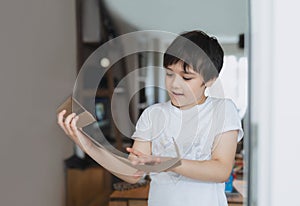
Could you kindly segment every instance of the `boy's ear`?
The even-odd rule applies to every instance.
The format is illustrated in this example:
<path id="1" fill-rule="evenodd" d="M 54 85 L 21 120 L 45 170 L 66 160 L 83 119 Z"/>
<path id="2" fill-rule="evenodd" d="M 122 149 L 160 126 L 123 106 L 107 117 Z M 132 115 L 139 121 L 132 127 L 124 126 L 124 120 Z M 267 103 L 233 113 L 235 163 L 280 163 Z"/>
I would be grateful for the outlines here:
<path id="1" fill-rule="evenodd" d="M 210 80 L 205 83 L 205 87 L 211 87 L 213 85 L 217 78 L 214 78 Z"/>

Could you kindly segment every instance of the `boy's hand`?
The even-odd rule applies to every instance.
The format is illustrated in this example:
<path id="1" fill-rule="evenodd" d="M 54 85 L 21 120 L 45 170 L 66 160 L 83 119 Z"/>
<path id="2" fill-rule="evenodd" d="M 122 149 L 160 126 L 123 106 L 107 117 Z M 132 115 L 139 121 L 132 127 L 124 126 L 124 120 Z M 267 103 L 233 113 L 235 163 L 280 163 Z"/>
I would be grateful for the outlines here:
<path id="1" fill-rule="evenodd" d="M 126 148 L 126 149 L 130 154 L 129 159 L 133 165 L 152 165 L 159 164 L 161 161 L 159 157 L 155 157 L 151 155 L 147 155 L 139 151 L 132 148 Z"/>
<path id="2" fill-rule="evenodd" d="M 69 115 L 64 119 L 64 115 L 66 114 L 66 110 L 64 110 L 57 114 L 57 121 L 59 125 L 70 138 L 84 151 L 86 150 L 86 148 L 91 146 L 91 142 L 80 130 L 76 125 L 78 118 L 75 113 L 73 113 Z"/>

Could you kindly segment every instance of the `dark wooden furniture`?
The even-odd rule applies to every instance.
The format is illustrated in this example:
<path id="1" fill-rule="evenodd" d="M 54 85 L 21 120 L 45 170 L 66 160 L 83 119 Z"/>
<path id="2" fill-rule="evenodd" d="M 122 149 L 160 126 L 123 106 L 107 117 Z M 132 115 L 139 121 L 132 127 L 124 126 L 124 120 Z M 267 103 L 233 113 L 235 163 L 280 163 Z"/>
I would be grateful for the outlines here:
<path id="1" fill-rule="evenodd" d="M 111 195 L 110 196 L 109 206 L 147 206 L 147 202 L 149 189 L 149 185 L 133 189 L 121 191 L 113 191 Z M 234 194 L 227 196 L 229 206 L 242 206 L 243 204 L 243 199 L 242 195 L 238 193 L 239 194 Z"/>
<path id="2" fill-rule="evenodd" d="M 84 63 L 91 54 L 103 44 L 117 35 L 115 32 L 102 0 L 91 0 L 87 1 L 83 0 L 76 0 L 76 18 L 77 40 L 77 71 L 79 72 Z M 100 126 L 102 131 L 106 137 L 117 149 L 122 150 L 123 143 L 123 139 L 122 135 L 116 127 L 113 120 L 109 109 L 111 105 L 110 101 L 116 85 L 121 78 L 125 75 L 126 66 L 122 60 L 115 65 L 111 66 L 109 70 L 105 74 L 102 80 L 99 79 L 99 87 L 96 94 L 95 99 L 107 99 L 107 108 L 109 123 L 104 126 Z M 85 88 L 79 88 L 81 92 L 80 96 L 80 101 L 83 102 L 87 99 L 90 99 L 94 95 L 92 88 L 89 88 L 88 83 L 90 78 L 93 78 L 93 73 L 89 72 L 85 72 L 86 77 L 84 80 L 84 84 L 78 84 L 82 86 L 87 85 Z M 100 69 L 105 69 L 101 65 L 99 60 L 99 65 L 95 65 L 95 70 Z"/>
<path id="3" fill-rule="evenodd" d="M 109 200 L 109 196 L 112 190 L 111 183 L 111 175 L 106 170 L 99 166 L 100 167 L 95 167 L 84 169 L 67 169 L 67 175 L 66 173 L 67 179 L 67 206 L 104 206 L 108 205 Z"/>
<path id="4" fill-rule="evenodd" d="M 109 206 L 147 206 L 147 202 L 149 189 L 149 185 L 148 185 L 137 188 L 128 190 L 120 191 L 114 191 L 110 196 Z"/>

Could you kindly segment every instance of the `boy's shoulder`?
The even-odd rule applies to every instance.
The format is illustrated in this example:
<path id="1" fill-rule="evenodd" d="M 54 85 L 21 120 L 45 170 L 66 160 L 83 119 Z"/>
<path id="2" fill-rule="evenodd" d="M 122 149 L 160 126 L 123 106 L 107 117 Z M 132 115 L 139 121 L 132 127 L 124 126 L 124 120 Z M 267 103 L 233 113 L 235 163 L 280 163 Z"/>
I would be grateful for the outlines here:
<path id="1" fill-rule="evenodd" d="M 215 106 L 220 106 L 231 107 L 236 108 L 236 104 L 234 103 L 232 99 L 228 98 L 211 97 L 210 97 L 210 99 L 211 103 Z"/>
<path id="2" fill-rule="evenodd" d="M 221 103 L 233 104 L 235 103 L 231 100 L 233 99 L 228 98 L 214 97 L 209 97 L 209 98 L 212 102 Z"/>

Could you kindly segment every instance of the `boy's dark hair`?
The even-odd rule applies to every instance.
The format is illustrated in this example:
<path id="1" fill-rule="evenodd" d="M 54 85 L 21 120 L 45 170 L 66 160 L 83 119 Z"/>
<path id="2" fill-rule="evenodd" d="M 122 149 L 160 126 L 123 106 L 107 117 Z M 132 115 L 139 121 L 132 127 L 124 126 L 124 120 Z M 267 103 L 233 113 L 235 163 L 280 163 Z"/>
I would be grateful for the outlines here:
<path id="1" fill-rule="evenodd" d="M 179 62 L 183 62 L 183 68 L 186 73 L 187 70 L 187 66 L 192 67 L 192 69 L 201 74 L 206 82 L 214 78 L 218 77 L 223 65 L 223 60 L 224 54 L 223 50 L 215 37 L 211 37 L 202 31 L 194 30 L 196 31 L 192 31 L 184 33 L 179 36 L 173 41 L 164 54 L 163 63 L 164 67 L 175 64 Z"/>

